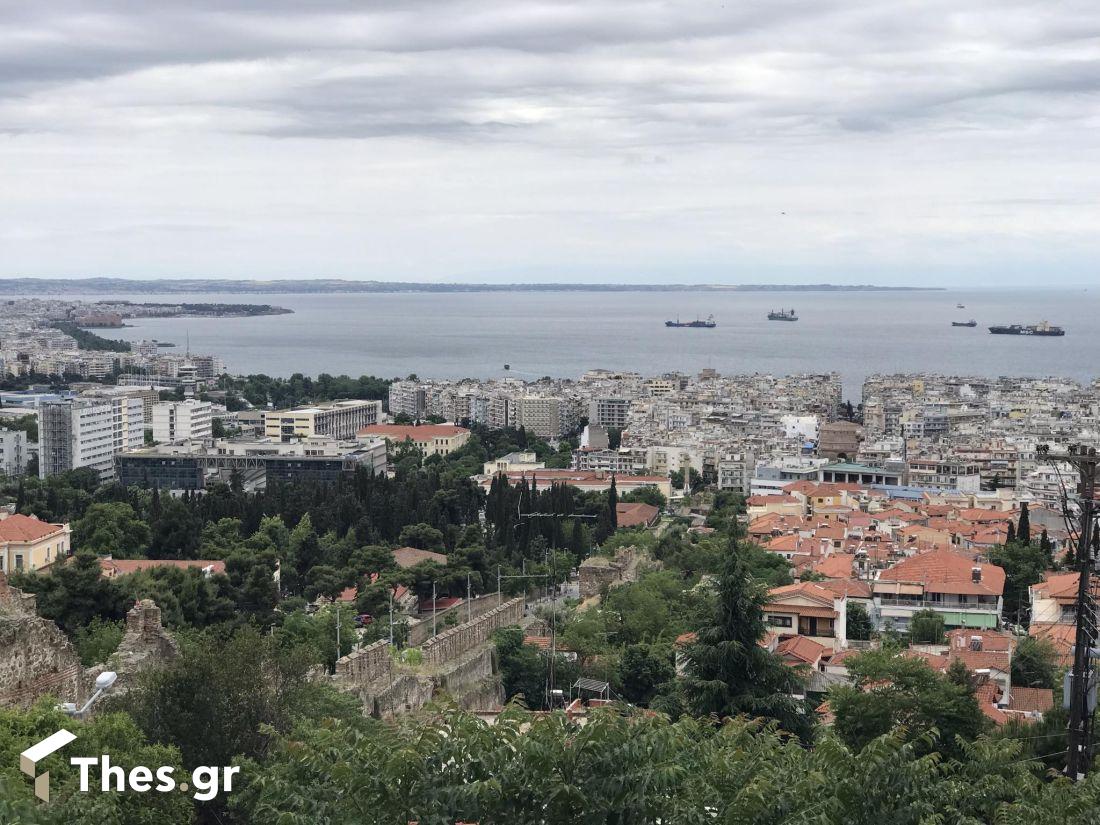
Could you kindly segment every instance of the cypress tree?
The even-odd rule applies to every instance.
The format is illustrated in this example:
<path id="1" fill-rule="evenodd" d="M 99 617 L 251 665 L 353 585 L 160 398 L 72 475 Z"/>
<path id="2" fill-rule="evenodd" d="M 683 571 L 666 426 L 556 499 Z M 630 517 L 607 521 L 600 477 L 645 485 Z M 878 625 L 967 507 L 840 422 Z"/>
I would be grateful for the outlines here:
<path id="1" fill-rule="evenodd" d="M 1009 521 L 1007 527 L 1007 535 L 1006 544 L 1011 544 L 1015 542 L 1017 538 L 1016 528 L 1013 522 Z"/>
<path id="2" fill-rule="evenodd" d="M 1028 506 L 1027 502 L 1022 502 L 1021 509 L 1017 529 L 1017 537 L 1019 541 L 1025 544 L 1030 543 L 1030 523 Z"/>
<path id="3" fill-rule="evenodd" d="M 617 494 L 616 480 L 614 475 L 612 475 L 611 482 L 608 494 L 608 502 L 609 512 L 608 516 L 612 534 L 618 529 L 617 512 L 618 495 Z"/>

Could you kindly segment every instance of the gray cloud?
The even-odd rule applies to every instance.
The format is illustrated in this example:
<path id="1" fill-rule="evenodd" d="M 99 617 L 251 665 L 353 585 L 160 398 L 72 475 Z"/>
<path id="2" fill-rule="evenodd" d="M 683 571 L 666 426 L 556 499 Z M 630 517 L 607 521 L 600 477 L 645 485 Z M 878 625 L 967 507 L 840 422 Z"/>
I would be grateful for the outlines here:
<path id="1" fill-rule="evenodd" d="M 343 275 L 437 277 L 559 260 L 576 271 L 664 259 L 709 268 L 862 267 L 879 260 L 886 279 L 947 245 L 988 273 L 1015 243 L 1038 259 L 1044 233 L 1058 233 L 1061 263 L 1071 274 L 1084 269 L 1094 246 L 1098 149 L 1089 137 L 1098 123 L 1100 8 L 1086 1 L 976 0 L 781 0 L 765 3 L 682 0 L 409 0 L 393 3 L 334 0 L 200 0 L 172 2 L 0 1 L 0 226 L 7 266 L 30 272 L 120 266 L 137 274 L 171 274 L 184 266 L 237 276 L 257 237 L 272 237 L 252 257 L 261 275 L 296 274 L 296 266 Z M 185 226 L 189 240 L 210 227 L 210 244 L 175 250 L 162 232 L 134 231 L 134 248 L 119 250 L 120 227 Z M 1080 216 L 1051 218 L 1047 207 L 1062 197 L 1082 204 Z M 982 238 L 1015 239 L 985 248 Z"/>

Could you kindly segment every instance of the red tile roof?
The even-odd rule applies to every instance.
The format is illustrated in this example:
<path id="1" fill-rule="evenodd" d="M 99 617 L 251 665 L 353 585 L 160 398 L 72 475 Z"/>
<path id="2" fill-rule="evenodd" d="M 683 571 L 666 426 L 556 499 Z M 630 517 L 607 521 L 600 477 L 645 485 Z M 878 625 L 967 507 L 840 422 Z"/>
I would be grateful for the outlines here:
<path id="1" fill-rule="evenodd" d="M 15 514 L 0 520 L 0 542 L 32 542 L 63 530 L 65 526 L 42 521 L 36 518 L 20 514 Z"/>
<path id="2" fill-rule="evenodd" d="M 797 635 L 783 640 L 777 647 L 775 652 L 780 655 L 807 664 L 816 665 L 827 648 L 809 637 Z"/>
<path id="3" fill-rule="evenodd" d="M 1020 712 L 1035 712 L 1044 713 L 1053 709 L 1053 690 L 1041 688 L 1011 687 L 1008 710 Z"/>
<path id="4" fill-rule="evenodd" d="M 429 424 L 413 425 L 378 424 L 364 427 L 359 430 L 359 435 L 376 435 L 395 441 L 403 441 L 408 438 L 414 441 L 425 441 L 435 438 L 446 438 L 470 432 L 466 429 L 453 424 Z"/>
<path id="5" fill-rule="evenodd" d="M 618 526 L 623 527 L 646 526 L 653 522 L 659 514 L 659 507 L 643 503 L 629 503 L 619 502 L 616 506 L 616 511 Z"/>
<path id="6" fill-rule="evenodd" d="M 1004 569 L 990 563 L 977 563 L 962 555 L 948 550 L 935 549 L 903 560 L 879 574 L 879 580 L 886 582 L 906 582 L 923 584 L 926 592 L 934 592 L 952 594 L 985 595 L 999 596 L 1003 594 L 1005 579 Z M 972 581 L 972 570 L 975 566 L 980 569 L 981 578 L 979 582 Z"/>

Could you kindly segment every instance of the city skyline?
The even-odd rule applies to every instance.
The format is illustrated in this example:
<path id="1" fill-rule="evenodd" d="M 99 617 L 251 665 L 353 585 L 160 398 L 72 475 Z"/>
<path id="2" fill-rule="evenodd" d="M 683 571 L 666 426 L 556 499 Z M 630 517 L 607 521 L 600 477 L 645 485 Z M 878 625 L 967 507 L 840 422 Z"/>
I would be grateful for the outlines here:
<path id="1" fill-rule="evenodd" d="M 765 8 L 677 3 L 406 3 L 395 9 L 366 9 L 337 0 L 299 7 L 238 1 L 225 4 L 101 4 L 93 13 L 74 1 L 40 6 L 5 3 L 0 76 L 0 221 L 5 277 L 119 276 L 133 278 L 340 278 L 435 282 L 852 283 L 984 286 L 1085 285 L 1097 250 L 1097 148 L 1088 128 L 1095 118 L 1095 63 L 1086 39 L 1100 28 L 1100 12 L 1083 4 L 932 3 L 914 7 L 877 4 L 787 3 Z"/>

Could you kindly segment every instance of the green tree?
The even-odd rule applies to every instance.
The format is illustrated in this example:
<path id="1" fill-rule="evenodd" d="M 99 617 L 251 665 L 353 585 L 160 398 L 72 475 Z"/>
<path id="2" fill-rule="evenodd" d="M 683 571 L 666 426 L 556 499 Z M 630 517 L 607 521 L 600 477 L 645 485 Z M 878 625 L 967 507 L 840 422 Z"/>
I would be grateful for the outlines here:
<path id="1" fill-rule="evenodd" d="M 909 631 L 912 642 L 919 644 L 942 644 L 945 631 L 945 622 L 943 616 L 931 609 L 923 609 L 913 613 L 909 625 Z"/>
<path id="2" fill-rule="evenodd" d="M 1028 503 L 1025 501 L 1021 503 L 1020 513 L 1016 531 L 1018 541 L 1027 544 L 1031 542 L 1030 523 L 1030 519 Z"/>
<path id="3" fill-rule="evenodd" d="M 1022 638 L 1012 655 L 1011 666 L 1011 682 L 1013 686 L 1045 688 L 1055 689 L 1058 685 L 1058 654 L 1054 647 L 1048 640 L 1031 637 Z"/>
<path id="4" fill-rule="evenodd" d="M 187 504 L 179 499 L 165 495 L 161 500 L 159 514 L 153 522 L 151 539 L 148 554 L 150 558 L 163 559 L 197 559 L 201 541 L 202 521 Z"/>
<path id="5" fill-rule="evenodd" d="M 442 552 L 444 548 L 444 537 L 442 532 L 429 524 L 421 523 L 408 525 L 402 529 L 398 541 L 402 546 L 408 546 L 438 552 Z"/>
<path id="6" fill-rule="evenodd" d="M 72 640 L 84 666 L 89 667 L 95 664 L 107 662 L 110 655 L 114 653 L 122 639 L 124 634 L 124 627 L 122 622 L 116 621 L 106 621 L 96 617 L 88 625 L 78 628 Z"/>
<path id="7" fill-rule="evenodd" d="M 626 647 L 623 651 L 618 664 L 617 679 L 622 697 L 632 703 L 644 706 L 648 706 L 660 688 L 675 679 L 675 672 L 671 648 L 667 645 L 655 645 L 637 644 Z"/>
<path id="8" fill-rule="evenodd" d="M 92 553 L 78 552 L 71 563 L 58 566 L 48 574 L 31 574 L 13 577 L 13 584 L 24 591 L 34 593 L 37 598 L 37 610 L 40 615 L 56 622 L 69 634 L 73 634 L 96 618 L 107 620 L 121 620 L 125 615 L 127 604 L 122 591 L 115 581 L 103 577 L 98 558 Z"/>
<path id="9" fill-rule="evenodd" d="M 1004 570 L 1006 576 L 1003 597 L 1005 615 L 1016 617 L 1018 624 L 1025 624 L 1030 608 L 1029 586 L 1041 582 L 1049 564 L 1048 556 L 1039 546 L 1018 542 L 992 548 L 989 554 L 990 561 Z"/>
<path id="10" fill-rule="evenodd" d="M 93 503 L 85 512 L 84 516 L 72 523 L 73 548 L 100 554 L 108 554 L 121 559 L 140 557 L 149 543 L 150 533 L 148 525 L 139 518 L 130 504 L 118 502 Z"/>
<path id="11" fill-rule="evenodd" d="M 493 637 L 499 660 L 505 694 L 508 698 L 521 697 L 527 706 L 537 709 L 542 707 L 544 703 L 546 668 L 536 647 L 524 644 L 524 632 L 519 626 L 507 626 L 494 631 Z"/>
<path id="12" fill-rule="evenodd" d="M 697 632 L 697 641 L 685 649 L 687 664 L 683 687 L 686 706 L 695 715 L 715 714 L 720 717 L 744 714 L 776 719 L 784 729 L 805 739 L 810 736 L 811 722 L 791 695 L 802 680 L 801 675 L 786 665 L 774 654 L 758 644 L 765 632 L 763 613 L 766 591 L 750 578 L 735 543 L 731 543 L 718 583 L 715 615 Z"/>
<path id="13" fill-rule="evenodd" d="M 846 614 L 846 626 L 847 638 L 855 640 L 870 640 L 873 632 L 873 625 L 870 617 L 865 607 L 861 604 L 848 600 Z"/>
<path id="14" fill-rule="evenodd" d="M 904 726 L 905 735 L 925 752 L 936 748 L 949 755 L 960 756 L 964 750 L 955 737 L 971 742 L 981 731 L 984 723 L 972 686 L 959 684 L 932 670 L 923 660 L 889 651 L 869 651 L 849 660 L 847 666 L 854 684 L 835 687 L 829 691 L 829 703 L 835 718 L 835 731 L 851 749 L 861 750 L 899 726 Z M 934 743 L 926 739 L 933 731 L 938 732 L 938 741 Z"/>

